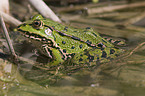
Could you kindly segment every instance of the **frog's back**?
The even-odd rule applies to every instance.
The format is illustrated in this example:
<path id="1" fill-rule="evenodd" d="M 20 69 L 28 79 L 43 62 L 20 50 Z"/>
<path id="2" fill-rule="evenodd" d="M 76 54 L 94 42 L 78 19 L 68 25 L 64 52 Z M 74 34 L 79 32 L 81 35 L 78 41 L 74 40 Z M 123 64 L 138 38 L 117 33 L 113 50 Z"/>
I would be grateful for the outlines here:
<path id="1" fill-rule="evenodd" d="M 107 47 L 113 47 L 113 45 L 106 41 L 104 38 L 100 37 L 100 35 L 96 32 L 94 32 L 92 28 L 88 27 L 83 29 L 79 29 L 71 27 L 68 27 L 64 25 L 58 23 L 50 20 L 49 19 L 45 19 L 47 20 L 44 20 L 47 24 L 48 25 L 54 28 L 55 31 L 56 29 L 58 33 L 59 31 L 59 35 L 65 36 L 64 35 L 68 36 L 72 36 L 71 40 L 72 39 L 85 42 L 89 45 L 92 46 L 98 46 L 98 44 L 101 44 L 106 46 Z"/>
<path id="2" fill-rule="evenodd" d="M 100 63 L 107 62 L 114 58 L 118 55 L 122 53 L 124 51 L 120 49 L 114 47 L 114 45 L 110 43 L 103 38 L 96 32 L 93 31 L 93 29 L 88 27 L 84 29 L 78 29 L 70 27 L 65 26 L 55 22 L 56 23 L 52 22 L 54 21 L 48 20 L 46 21 L 49 26 L 53 27 L 56 32 L 56 34 L 54 31 L 54 36 L 57 38 L 55 39 L 59 38 L 57 42 L 57 39 L 56 41 L 64 52 L 70 54 L 75 53 L 75 56 L 72 58 L 76 61 L 72 61 L 75 62 L 77 64 L 86 64 L 95 65 L 99 62 Z"/>

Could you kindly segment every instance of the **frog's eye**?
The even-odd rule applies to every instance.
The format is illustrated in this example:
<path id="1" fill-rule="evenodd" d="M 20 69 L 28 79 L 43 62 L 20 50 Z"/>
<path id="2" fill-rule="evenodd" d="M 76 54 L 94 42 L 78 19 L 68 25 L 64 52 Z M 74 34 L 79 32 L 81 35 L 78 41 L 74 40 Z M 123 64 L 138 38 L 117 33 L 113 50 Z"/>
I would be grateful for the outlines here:
<path id="1" fill-rule="evenodd" d="M 38 20 L 34 20 L 32 24 L 33 28 L 38 29 L 42 26 L 42 21 Z"/>

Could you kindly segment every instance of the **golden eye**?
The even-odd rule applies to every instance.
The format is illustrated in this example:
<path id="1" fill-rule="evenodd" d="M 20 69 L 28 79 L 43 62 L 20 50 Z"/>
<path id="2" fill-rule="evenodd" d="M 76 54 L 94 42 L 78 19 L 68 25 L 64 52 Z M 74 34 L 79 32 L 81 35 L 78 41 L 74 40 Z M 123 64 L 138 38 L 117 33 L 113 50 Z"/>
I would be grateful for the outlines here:
<path id="1" fill-rule="evenodd" d="M 38 20 L 34 20 L 32 24 L 33 28 L 38 29 L 42 26 L 42 21 Z"/>

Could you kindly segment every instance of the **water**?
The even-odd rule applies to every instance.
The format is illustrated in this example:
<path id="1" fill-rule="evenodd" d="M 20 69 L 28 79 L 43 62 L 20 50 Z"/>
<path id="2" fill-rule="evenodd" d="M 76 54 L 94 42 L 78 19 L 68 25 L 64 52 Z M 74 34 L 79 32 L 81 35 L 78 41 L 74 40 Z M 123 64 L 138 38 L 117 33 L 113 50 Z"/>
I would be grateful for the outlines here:
<path id="1" fill-rule="evenodd" d="M 110 36 L 110 35 L 114 37 L 121 37 L 127 39 L 127 46 L 123 48 L 127 51 L 122 56 L 111 62 L 103 64 L 97 68 L 93 70 L 83 70 L 77 71 L 71 75 L 69 76 L 63 76 L 63 78 L 57 80 L 57 83 L 55 83 L 55 77 L 52 76 L 47 74 L 48 71 L 40 70 L 36 70 L 36 68 L 32 69 L 32 62 L 28 62 L 31 64 L 25 64 L 20 66 L 16 66 L 16 65 L 10 63 L 8 60 L 0 59 L 0 96 L 145 96 L 145 91 L 144 93 L 145 87 L 145 44 L 142 42 L 145 42 L 145 30 L 141 30 L 143 29 L 138 27 L 132 26 L 127 26 L 126 30 L 121 28 L 123 27 L 119 27 L 118 29 L 114 28 L 115 24 L 114 22 L 102 21 L 95 19 L 90 19 L 86 21 L 85 22 L 86 18 L 81 18 L 82 21 L 77 21 L 82 23 L 83 24 L 88 24 L 95 28 L 94 29 L 103 34 L 106 34 Z M 22 57 L 25 57 L 30 58 L 34 60 L 37 58 L 36 57 L 32 57 L 30 56 L 34 53 L 29 53 L 26 55 Z M 80 24 L 72 22 L 71 25 L 79 26 L 78 25 Z M 29 50 L 31 45 L 27 45 Z M 27 50 L 26 46 L 25 45 L 24 49 Z M 19 50 L 19 46 L 17 46 L 16 49 L 18 48 Z M 89 25 L 85 25 L 86 28 Z M 105 25 L 100 25 L 103 23 Z M 24 70 L 21 69 L 22 66 Z M 23 54 L 18 54 L 21 55 Z"/>
<path id="2" fill-rule="evenodd" d="M 65 76 L 64 79 L 59 80 L 57 84 L 50 85 L 46 83 L 45 86 L 42 86 L 38 84 L 39 83 L 24 78 L 25 76 L 24 74 L 20 74 L 20 73 L 17 66 L 12 64 L 12 65 L 7 61 L 5 61 L 5 67 L 4 67 L 1 75 L 3 75 L 5 79 L 1 79 L 0 84 L 1 92 L 0 94 L 6 96 L 144 96 L 145 94 L 144 90 L 145 90 L 145 61 L 145 46 L 143 45 L 136 49 L 133 53 L 133 54 L 129 56 L 128 54 L 136 47 L 134 46 L 130 46 L 133 48 L 128 48 L 127 46 L 126 51 L 127 49 L 128 53 L 120 58 L 117 59 L 112 62 L 102 65 L 96 69 L 91 71 L 85 70 L 85 69 L 74 73 L 70 76 Z M 141 42 L 137 43 L 141 45 Z M 3 62 L 3 60 L 0 61 Z"/>

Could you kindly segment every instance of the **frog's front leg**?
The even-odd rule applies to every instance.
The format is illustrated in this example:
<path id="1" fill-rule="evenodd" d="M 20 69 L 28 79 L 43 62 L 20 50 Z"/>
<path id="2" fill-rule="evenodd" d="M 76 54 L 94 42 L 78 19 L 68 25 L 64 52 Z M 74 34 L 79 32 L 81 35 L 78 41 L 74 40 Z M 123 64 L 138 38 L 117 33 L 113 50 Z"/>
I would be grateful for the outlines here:
<path id="1" fill-rule="evenodd" d="M 56 49 L 58 48 L 49 47 L 49 46 L 45 44 L 41 47 L 43 47 L 43 53 L 49 57 L 50 58 L 51 58 L 50 64 L 49 62 L 47 65 L 48 66 L 53 66 L 58 65 L 64 62 L 62 55 L 60 51 L 61 50 Z"/>

